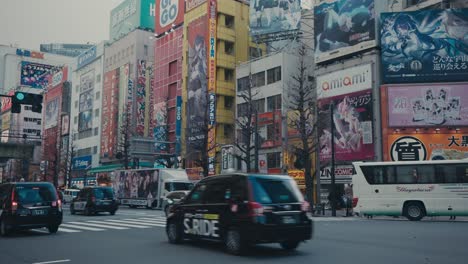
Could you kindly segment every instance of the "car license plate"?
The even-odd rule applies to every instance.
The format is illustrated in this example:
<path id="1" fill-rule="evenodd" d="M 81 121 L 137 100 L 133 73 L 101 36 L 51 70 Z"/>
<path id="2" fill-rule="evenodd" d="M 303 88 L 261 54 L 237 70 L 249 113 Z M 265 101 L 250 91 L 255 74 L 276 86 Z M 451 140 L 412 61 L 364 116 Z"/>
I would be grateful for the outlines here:
<path id="1" fill-rule="evenodd" d="M 296 223 L 296 219 L 294 217 L 290 216 L 283 216 L 282 221 L 285 224 L 294 224 Z"/>
<path id="2" fill-rule="evenodd" d="M 111 203 L 109 202 L 102 202 L 103 205 L 109 205 Z"/>
<path id="3" fill-rule="evenodd" d="M 46 210 L 33 210 L 32 213 L 32 215 L 45 215 L 46 214 Z"/>

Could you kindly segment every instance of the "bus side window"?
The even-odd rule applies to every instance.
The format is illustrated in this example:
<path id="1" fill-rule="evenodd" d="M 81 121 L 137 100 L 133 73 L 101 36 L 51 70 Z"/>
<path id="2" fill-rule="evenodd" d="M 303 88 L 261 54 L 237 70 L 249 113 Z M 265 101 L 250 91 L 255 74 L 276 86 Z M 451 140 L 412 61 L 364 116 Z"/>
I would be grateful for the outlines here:
<path id="1" fill-rule="evenodd" d="M 468 183 L 468 165 L 462 164 L 456 166 L 456 170 L 455 181 L 453 182 L 460 183 Z"/>

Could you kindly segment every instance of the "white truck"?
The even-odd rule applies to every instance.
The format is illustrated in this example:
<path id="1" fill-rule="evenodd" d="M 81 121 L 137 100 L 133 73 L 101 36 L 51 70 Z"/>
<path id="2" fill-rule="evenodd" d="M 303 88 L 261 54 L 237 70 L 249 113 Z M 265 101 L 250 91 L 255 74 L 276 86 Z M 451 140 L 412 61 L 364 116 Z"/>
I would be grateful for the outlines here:
<path id="1" fill-rule="evenodd" d="M 182 190 L 190 190 L 193 186 L 185 170 L 179 169 L 156 169 L 141 169 L 119 170 L 113 172 L 112 181 L 113 188 L 117 198 L 120 200 L 121 205 L 127 205 L 133 208 L 133 207 L 144 206 L 148 208 L 161 208 L 162 202 L 168 192 Z"/>

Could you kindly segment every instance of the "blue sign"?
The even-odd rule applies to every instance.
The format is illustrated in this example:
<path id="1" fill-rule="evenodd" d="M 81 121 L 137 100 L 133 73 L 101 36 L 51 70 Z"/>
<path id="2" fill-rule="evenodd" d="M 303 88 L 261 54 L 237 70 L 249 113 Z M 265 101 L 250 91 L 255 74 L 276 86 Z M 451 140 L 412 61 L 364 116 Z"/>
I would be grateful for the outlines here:
<path id="1" fill-rule="evenodd" d="M 90 155 L 86 156 L 84 156 L 73 158 L 72 165 L 73 170 L 82 170 L 89 169 L 91 166 L 92 160 L 92 156 Z"/>
<path id="2" fill-rule="evenodd" d="M 468 9 L 446 9 L 442 10 L 423 10 L 411 12 L 381 13 L 381 54 L 383 81 L 387 83 L 440 82 L 451 81 L 467 81 L 468 65 L 468 42 L 466 41 L 468 32 Z"/>
<path id="3" fill-rule="evenodd" d="M 93 46 L 93 47 L 87 50 L 78 56 L 77 61 L 77 69 L 79 69 L 90 63 L 96 59 L 97 54 L 97 50 L 96 46 Z"/>
<path id="4" fill-rule="evenodd" d="M 175 130 L 176 142 L 175 151 L 178 156 L 181 151 L 181 136 L 182 116 L 182 96 L 177 96 L 176 101 L 176 125 Z"/>
<path id="5" fill-rule="evenodd" d="M 215 124 L 215 120 L 216 104 L 216 94 L 214 93 L 210 93 L 209 96 L 209 124 L 213 126 Z"/>

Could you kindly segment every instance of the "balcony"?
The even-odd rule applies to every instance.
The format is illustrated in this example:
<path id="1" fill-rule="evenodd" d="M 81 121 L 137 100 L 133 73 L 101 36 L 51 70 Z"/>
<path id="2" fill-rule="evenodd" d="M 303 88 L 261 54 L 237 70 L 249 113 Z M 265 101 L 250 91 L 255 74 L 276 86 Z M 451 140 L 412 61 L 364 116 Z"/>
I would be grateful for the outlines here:
<path id="1" fill-rule="evenodd" d="M 231 69 L 235 69 L 235 57 L 234 55 L 230 55 L 223 52 L 218 49 L 216 56 L 217 56 L 217 66 L 220 67 Z"/>
<path id="2" fill-rule="evenodd" d="M 233 42 L 235 42 L 236 37 L 235 31 L 234 29 L 223 26 L 218 26 L 217 33 L 217 37 L 218 39 L 227 40 Z"/>
<path id="3" fill-rule="evenodd" d="M 234 82 L 230 82 L 218 80 L 217 83 L 217 88 L 216 93 L 219 94 L 229 96 L 233 96 L 233 98 L 236 94 L 235 88 L 235 84 Z"/>
<path id="4" fill-rule="evenodd" d="M 224 107 L 222 107 L 218 106 L 216 112 L 216 122 L 219 123 L 230 124 L 234 124 L 234 113 L 233 111 L 224 109 Z"/>

